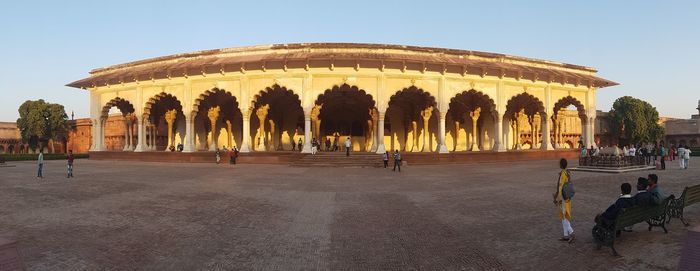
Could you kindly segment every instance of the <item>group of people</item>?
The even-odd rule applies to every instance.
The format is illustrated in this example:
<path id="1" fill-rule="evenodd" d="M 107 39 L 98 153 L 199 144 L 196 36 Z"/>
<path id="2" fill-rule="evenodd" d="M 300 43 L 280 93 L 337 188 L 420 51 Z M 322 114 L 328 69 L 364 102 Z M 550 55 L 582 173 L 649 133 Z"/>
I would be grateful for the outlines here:
<path id="1" fill-rule="evenodd" d="M 398 172 L 402 171 L 401 170 L 402 157 L 397 148 L 392 155 L 394 163 L 393 166 L 393 170 L 391 171 L 396 171 L 398 167 Z M 390 154 L 387 150 L 382 156 L 384 168 L 387 168 L 389 164 Z"/>
<path id="2" fill-rule="evenodd" d="M 595 221 L 598 226 L 609 227 L 613 225 L 615 220 L 622 210 L 628 208 L 635 206 L 653 206 L 661 204 L 667 196 L 659 185 L 659 177 L 655 174 L 649 174 L 646 178 L 642 177 L 638 178 L 636 187 L 637 193 L 632 195 L 632 186 L 628 183 L 621 184 L 620 189 L 620 194 L 617 200 L 604 211 L 595 217 Z M 571 212 L 572 200 L 574 193 L 573 185 L 571 181 L 571 174 L 567 167 L 567 159 L 560 159 L 560 169 L 556 192 L 553 195 L 553 202 L 557 208 L 563 231 L 563 236 L 558 240 L 573 243 L 575 239 L 574 231 L 571 224 L 572 217 Z M 631 228 L 626 228 L 625 231 L 631 231 Z"/>
<path id="3" fill-rule="evenodd" d="M 222 151 L 227 154 L 229 158 L 229 164 L 234 165 L 235 165 L 240 152 L 239 151 L 236 146 L 233 146 L 230 150 L 225 147 L 224 145 L 222 150 L 220 150 L 217 148 L 215 152 L 216 156 L 216 162 L 218 165 L 221 161 L 221 153 Z"/>
<path id="4" fill-rule="evenodd" d="M 628 145 L 624 145 L 621 149 L 615 145 L 611 146 L 614 150 L 606 152 L 609 155 L 624 157 L 628 159 L 634 159 L 641 164 L 655 166 L 662 170 L 666 170 L 666 161 L 673 161 L 677 159 L 679 160 L 679 165 L 681 169 L 687 169 L 692 151 L 687 145 L 683 145 L 667 147 L 662 144 L 630 144 Z M 593 147 L 589 149 L 581 146 L 581 157 L 594 157 L 600 155 L 602 147 Z"/>
<path id="5" fill-rule="evenodd" d="M 661 204 L 667 196 L 659 185 L 658 182 L 658 176 L 655 174 L 650 174 L 645 178 L 639 176 L 636 187 L 637 192 L 633 197 L 632 193 L 632 187 L 630 183 L 622 183 L 620 186 L 620 195 L 616 201 L 612 204 L 602 213 L 597 215 L 595 219 L 596 224 L 603 227 L 611 227 L 619 214 L 624 209 L 636 206 L 642 206 L 646 207 L 655 206 Z M 631 231 L 631 228 L 626 228 L 625 231 Z M 615 234 L 620 235 L 619 231 Z"/>
<path id="6" fill-rule="evenodd" d="M 341 149 L 339 145 L 340 141 L 340 135 L 337 133 L 335 133 L 332 141 L 328 136 L 322 142 L 314 137 L 311 142 L 312 148 L 312 155 L 320 151 L 340 151 Z M 303 147 L 303 141 L 300 137 L 296 143 L 292 142 L 291 147 L 292 145 L 292 151 L 302 151 Z M 349 137 L 344 141 L 344 146 L 346 150 L 346 154 L 348 151 L 350 138 Z M 313 149 L 315 146 L 315 151 Z"/>
<path id="7" fill-rule="evenodd" d="M 72 151 L 72 150 L 69 150 L 66 156 L 67 166 L 67 177 L 65 178 L 74 178 L 73 171 L 74 160 L 75 158 Z M 38 169 L 37 174 L 37 178 L 43 178 L 44 160 L 43 150 L 40 150 L 37 159 L 37 163 Z"/>

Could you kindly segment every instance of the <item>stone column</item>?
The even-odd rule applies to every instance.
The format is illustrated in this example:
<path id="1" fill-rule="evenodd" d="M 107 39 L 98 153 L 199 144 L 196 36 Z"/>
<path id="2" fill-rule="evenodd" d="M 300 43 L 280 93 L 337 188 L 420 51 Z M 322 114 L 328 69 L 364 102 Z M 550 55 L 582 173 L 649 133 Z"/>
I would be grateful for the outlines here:
<path id="1" fill-rule="evenodd" d="M 432 114 L 434 108 L 431 106 L 429 106 L 421 112 L 421 114 L 423 121 L 423 145 L 421 151 L 424 152 L 430 152 L 429 140 L 429 121 Z"/>
<path id="2" fill-rule="evenodd" d="M 520 123 L 519 121 L 521 114 L 520 112 L 516 112 L 515 115 L 514 127 L 515 133 L 514 132 L 515 138 L 514 136 L 515 142 L 514 140 L 516 150 L 520 150 L 522 149 L 520 133 Z"/>
<path id="3" fill-rule="evenodd" d="M 376 153 L 381 154 L 386 152 L 386 148 L 384 144 L 384 130 L 385 112 L 379 111 L 377 111 L 377 121 L 378 125 L 377 130 L 377 145 L 376 143 L 377 148 Z"/>
<path id="4" fill-rule="evenodd" d="M 156 143 L 156 138 L 157 130 L 155 125 L 154 124 L 150 124 L 149 126 L 150 132 L 150 149 L 153 151 L 157 150 Z"/>
<path id="5" fill-rule="evenodd" d="M 379 139 L 378 136 L 378 129 L 380 129 L 378 122 L 379 115 L 378 110 L 377 108 L 371 108 L 369 112 L 371 119 L 372 125 L 370 135 L 372 138 L 371 146 L 370 148 L 370 152 L 377 152 Z"/>
<path id="6" fill-rule="evenodd" d="M 186 114 L 185 117 L 185 125 L 186 125 L 183 152 L 193 152 L 195 148 L 194 145 L 194 137 L 195 139 L 194 130 L 194 122 L 193 124 L 194 117 L 190 114 Z"/>
<path id="7" fill-rule="evenodd" d="M 168 134 L 167 132 L 168 138 L 166 149 L 167 152 L 172 145 L 173 147 L 173 139 L 174 141 L 173 134 L 173 126 L 175 121 L 177 117 L 177 110 L 173 109 L 166 111 L 165 114 L 165 120 L 167 124 Z"/>
<path id="8" fill-rule="evenodd" d="M 527 115 L 528 121 L 529 126 L 530 124 L 531 142 L 530 149 L 535 149 L 536 142 L 537 138 L 536 130 L 534 122 L 534 115 Z"/>
<path id="9" fill-rule="evenodd" d="M 502 152 L 506 151 L 506 144 L 502 141 L 504 141 L 503 130 L 503 118 L 499 113 L 495 113 L 496 115 L 495 121 L 496 129 L 495 128 L 496 133 L 494 150 L 498 152 Z"/>
<path id="10" fill-rule="evenodd" d="M 250 135 L 250 119 L 251 111 L 250 109 L 246 109 L 242 111 L 243 133 L 242 137 L 243 136 L 240 150 L 239 151 L 243 153 L 247 153 L 251 151 L 250 144 L 251 140 Z"/>
<path id="11" fill-rule="evenodd" d="M 320 140 L 320 124 L 321 126 L 320 112 L 322 108 L 323 104 L 319 104 L 321 105 L 316 105 L 312 108 L 310 118 L 312 125 L 312 138 L 316 138 Z"/>
<path id="12" fill-rule="evenodd" d="M 227 130 L 227 143 L 229 147 L 229 148 L 233 149 L 232 133 L 232 122 L 231 124 L 230 120 L 226 120 Z"/>
<path id="13" fill-rule="evenodd" d="M 217 132 L 216 125 L 220 111 L 220 106 L 216 106 L 209 109 L 207 115 L 211 125 L 211 141 L 209 146 L 209 150 L 211 151 L 215 151 L 217 147 L 217 137 L 216 130 Z"/>
<path id="14" fill-rule="evenodd" d="M 481 108 L 477 106 L 474 110 L 469 113 L 469 115 L 472 121 L 472 143 L 470 149 L 472 151 L 480 151 L 478 144 L 478 139 L 477 122 L 480 116 Z"/>
<path id="15" fill-rule="evenodd" d="M 128 151 L 130 148 L 130 134 L 129 130 L 131 123 L 131 121 L 128 113 L 123 115 L 124 119 L 124 146 L 122 150 L 123 151 Z"/>
<path id="16" fill-rule="evenodd" d="M 542 142 L 541 149 L 544 150 L 553 150 L 552 145 L 550 142 L 550 128 L 548 118 L 549 117 L 545 114 L 541 114 L 542 138 Z"/>
<path id="17" fill-rule="evenodd" d="M 274 151 L 275 149 L 274 143 L 274 139 L 276 136 L 276 127 L 275 122 L 271 119 L 268 120 L 270 127 L 270 136 L 265 138 L 267 138 L 267 149 L 270 151 Z"/>
<path id="18" fill-rule="evenodd" d="M 265 143 L 266 139 L 265 132 L 265 128 L 266 118 L 269 111 L 269 105 L 263 105 L 256 110 L 256 115 L 258 118 L 259 122 L 259 126 L 257 136 L 259 140 L 258 144 L 255 148 L 256 151 L 264 151 L 266 150 Z"/>
<path id="19" fill-rule="evenodd" d="M 439 111 L 439 124 L 438 139 L 439 141 L 437 151 L 438 149 L 438 153 L 449 153 L 448 149 L 447 149 L 445 141 L 446 131 L 445 126 L 446 116 L 446 112 Z"/>
<path id="20" fill-rule="evenodd" d="M 457 151 L 458 141 L 459 136 L 460 124 L 459 120 L 455 120 L 454 123 L 455 128 L 453 138 L 453 151 Z"/>
<path id="21" fill-rule="evenodd" d="M 144 118 L 142 115 L 139 119 L 138 116 L 136 121 L 137 127 L 137 144 L 134 150 L 136 152 L 142 152 L 146 150 L 146 148 L 145 143 L 146 145 L 145 137 L 146 139 L 145 133 L 144 122 Z"/>
<path id="22" fill-rule="evenodd" d="M 101 124 L 100 123 L 100 119 L 98 118 L 96 119 L 92 119 L 91 134 L 91 147 L 90 151 L 98 151 L 99 149 L 99 141 L 100 133 L 99 128 Z"/>
<path id="23" fill-rule="evenodd" d="M 591 118 L 589 124 L 590 133 L 590 137 L 591 147 L 593 148 L 597 148 L 597 145 L 595 141 L 595 124 L 596 117 L 594 116 L 592 117 Z"/>
<path id="24" fill-rule="evenodd" d="M 311 119 L 310 112 L 307 113 L 305 109 L 304 116 L 304 141 L 303 148 L 300 153 L 311 153 L 311 145 L 310 143 L 312 138 L 311 131 Z"/>
<path id="25" fill-rule="evenodd" d="M 99 147 L 98 151 L 104 151 L 106 150 L 105 141 L 105 128 L 107 120 L 107 117 L 103 117 L 100 119 L 100 123 L 99 130 L 100 130 L 99 135 L 100 133 L 99 140 Z"/>

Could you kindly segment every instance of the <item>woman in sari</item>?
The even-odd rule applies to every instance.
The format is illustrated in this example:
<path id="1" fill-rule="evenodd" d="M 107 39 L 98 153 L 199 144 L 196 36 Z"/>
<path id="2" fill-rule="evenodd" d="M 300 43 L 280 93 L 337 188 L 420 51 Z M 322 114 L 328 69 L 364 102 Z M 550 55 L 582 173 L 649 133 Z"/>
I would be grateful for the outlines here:
<path id="1" fill-rule="evenodd" d="M 573 243 L 575 238 L 574 232 L 571 223 L 571 199 L 564 199 L 562 195 L 562 190 L 565 184 L 569 181 L 570 177 L 570 173 L 567 169 L 567 160 L 562 158 L 559 163 L 561 170 L 559 174 L 559 178 L 557 186 L 557 191 L 553 195 L 554 200 L 553 201 L 557 208 L 562 225 L 563 229 L 563 236 L 558 240 L 565 241 L 569 243 Z"/>

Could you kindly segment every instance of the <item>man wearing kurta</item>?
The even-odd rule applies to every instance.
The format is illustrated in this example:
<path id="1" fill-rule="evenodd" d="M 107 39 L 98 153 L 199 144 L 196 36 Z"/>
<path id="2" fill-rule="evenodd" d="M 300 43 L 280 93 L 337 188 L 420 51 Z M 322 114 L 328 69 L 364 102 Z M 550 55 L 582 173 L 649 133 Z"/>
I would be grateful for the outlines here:
<path id="1" fill-rule="evenodd" d="M 574 240 L 573 229 L 570 222 L 572 218 L 571 213 L 571 199 L 564 200 L 562 196 L 562 190 L 565 184 L 569 181 L 570 175 L 569 171 L 566 169 L 567 165 L 567 159 L 560 159 L 560 166 L 561 170 L 559 174 L 558 186 L 557 191 L 554 195 L 554 202 L 557 207 L 560 219 L 562 223 L 563 230 L 564 236 L 558 240 L 563 241 L 567 241 L 571 244 Z"/>

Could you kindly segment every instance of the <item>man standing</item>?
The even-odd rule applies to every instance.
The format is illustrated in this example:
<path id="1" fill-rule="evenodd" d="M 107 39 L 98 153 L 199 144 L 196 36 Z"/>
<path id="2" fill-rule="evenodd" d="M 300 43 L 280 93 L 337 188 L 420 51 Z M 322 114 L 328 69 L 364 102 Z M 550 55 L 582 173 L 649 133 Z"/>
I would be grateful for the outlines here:
<path id="1" fill-rule="evenodd" d="M 43 178 L 42 169 L 43 171 L 43 150 L 44 149 L 40 150 L 37 161 L 38 169 L 38 173 L 37 177 L 39 178 Z"/>
<path id="2" fill-rule="evenodd" d="M 74 157 L 72 151 L 73 150 L 69 150 L 67 157 L 67 170 L 68 170 L 67 174 L 67 178 L 72 178 L 73 176 L 73 169 Z"/>
<path id="3" fill-rule="evenodd" d="M 384 167 L 386 169 L 388 167 L 389 157 L 389 152 L 387 151 L 383 154 L 382 155 Z"/>
<path id="4" fill-rule="evenodd" d="M 399 173 L 401 170 L 401 165 L 402 159 L 400 154 L 398 150 L 399 149 L 396 149 L 393 155 L 394 160 L 394 164 L 393 171 L 396 171 L 397 166 L 398 168 Z"/>
<path id="5" fill-rule="evenodd" d="M 667 152 L 666 148 L 662 145 L 660 145 L 659 150 L 661 158 L 660 162 L 661 164 L 661 169 L 664 170 L 665 170 L 665 162 L 667 154 Z"/>
<path id="6" fill-rule="evenodd" d="M 298 151 L 302 151 L 302 149 L 303 143 L 301 138 L 299 138 L 298 141 L 297 145 L 298 149 Z"/>
<path id="7" fill-rule="evenodd" d="M 351 142 L 350 137 L 346 137 L 348 138 L 346 139 L 344 144 L 345 146 L 346 152 L 346 156 L 349 156 L 351 146 Z"/>
<path id="8" fill-rule="evenodd" d="M 686 145 L 684 148 L 683 160 L 684 162 L 684 169 L 688 169 L 690 157 L 690 155 L 692 152 L 688 146 Z"/>
<path id="9" fill-rule="evenodd" d="M 684 162 L 685 148 L 681 145 L 679 145 L 677 151 L 680 169 L 684 169 Z"/>

